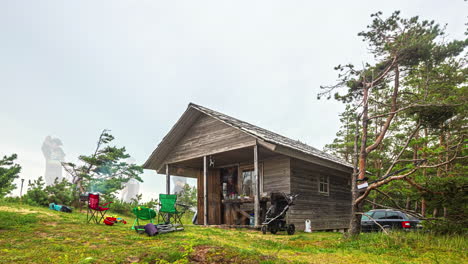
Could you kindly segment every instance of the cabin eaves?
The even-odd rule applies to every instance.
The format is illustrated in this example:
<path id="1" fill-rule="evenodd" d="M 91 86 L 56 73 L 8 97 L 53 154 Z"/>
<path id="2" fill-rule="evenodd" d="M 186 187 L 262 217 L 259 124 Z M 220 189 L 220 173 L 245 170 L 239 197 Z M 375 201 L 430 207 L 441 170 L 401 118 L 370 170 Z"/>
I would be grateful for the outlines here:
<path id="1" fill-rule="evenodd" d="M 171 149 L 184 134 L 197 119 L 203 113 L 232 127 L 240 130 L 257 139 L 259 144 L 269 148 L 270 150 L 293 156 L 300 159 L 311 161 L 307 158 L 312 158 L 312 162 L 322 160 L 334 163 L 342 166 L 348 169 L 352 169 L 352 165 L 347 162 L 336 157 L 299 141 L 291 139 L 273 132 L 224 114 L 190 102 L 187 109 L 154 151 L 143 166 L 146 169 L 154 169 L 159 171 L 163 165 L 165 159 Z M 292 149 L 292 153 L 287 151 Z M 294 155 L 294 153 L 299 154 L 304 155 Z M 281 146 L 278 148 L 275 146 Z"/>

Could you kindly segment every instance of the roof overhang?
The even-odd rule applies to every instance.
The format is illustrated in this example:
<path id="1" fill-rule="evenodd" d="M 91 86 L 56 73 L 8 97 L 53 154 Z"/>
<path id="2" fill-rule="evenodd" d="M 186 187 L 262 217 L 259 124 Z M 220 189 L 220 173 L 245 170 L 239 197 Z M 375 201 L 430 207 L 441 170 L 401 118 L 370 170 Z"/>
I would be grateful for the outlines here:
<path id="1" fill-rule="evenodd" d="M 184 136 L 186 132 L 196 121 L 203 114 L 207 115 L 229 126 L 237 129 L 255 138 L 257 144 L 271 151 L 288 156 L 323 166 L 347 172 L 349 172 L 353 169 L 351 165 L 343 162 L 340 163 L 325 157 L 313 155 L 305 152 L 299 148 L 295 148 L 291 146 L 287 146 L 278 142 L 274 142 L 266 138 L 261 137 L 250 130 L 237 125 L 233 125 L 225 120 L 227 116 L 219 117 L 222 114 L 205 108 L 192 103 L 190 103 L 186 110 L 157 147 L 152 153 L 148 159 L 143 165 L 143 168 L 155 170 L 158 172 L 162 171 L 167 157 L 174 145 Z"/>

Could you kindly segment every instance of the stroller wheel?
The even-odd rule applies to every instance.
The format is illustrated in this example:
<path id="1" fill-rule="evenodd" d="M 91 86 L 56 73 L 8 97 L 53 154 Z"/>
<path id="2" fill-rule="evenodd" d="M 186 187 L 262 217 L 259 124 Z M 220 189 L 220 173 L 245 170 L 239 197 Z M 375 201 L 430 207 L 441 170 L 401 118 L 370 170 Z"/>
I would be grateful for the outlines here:
<path id="1" fill-rule="evenodd" d="M 262 233 L 265 234 L 267 233 L 267 226 L 265 225 L 263 225 L 261 229 Z"/>
<path id="2" fill-rule="evenodd" d="M 278 232 L 278 228 L 275 226 L 271 226 L 270 229 L 271 234 L 276 234 Z"/>
<path id="3" fill-rule="evenodd" d="M 288 224 L 287 231 L 288 235 L 293 235 L 295 232 L 295 226 L 294 224 L 290 224 L 289 226 Z"/>

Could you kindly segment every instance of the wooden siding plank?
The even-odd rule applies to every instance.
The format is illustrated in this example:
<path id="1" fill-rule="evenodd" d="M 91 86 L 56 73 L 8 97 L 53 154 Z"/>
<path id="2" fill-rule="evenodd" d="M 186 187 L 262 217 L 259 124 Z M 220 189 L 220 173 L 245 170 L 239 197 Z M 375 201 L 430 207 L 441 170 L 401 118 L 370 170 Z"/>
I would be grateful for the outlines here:
<path id="1" fill-rule="evenodd" d="M 300 194 L 288 214 L 288 221 L 296 225 L 299 229 L 303 229 L 305 220 L 307 219 L 311 220 L 312 230 L 344 229 L 348 228 L 351 209 L 351 192 L 350 181 L 351 173 L 347 173 L 337 169 L 333 169 L 293 158 L 291 160 L 291 192 Z M 328 176 L 329 180 L 329 195 L 319 194 L 319 176 Z"/>
<path id="2" fill-rule="evenodd" d="M 212 155 L 218 153 L 250 146 L 254 146 L 256 142 L 255 138 L 237 129 L 231 127 L 207 115 L 201 115 L 198 119 L 187 131 L 185 135 L 176 143 L 172 150 L 167 156 L 165 163 L 173 163 L 200 157 L 207 155 Z"/>
<path id="3" fill-rule="evenodd" d="M 285 156 L 279 156 L 274 158 L 265 160 L 263 162 L 263 192 L 267 192 L 269 194 L 272 192 L 281 192 L 290 193 L 290 158 Z"/>

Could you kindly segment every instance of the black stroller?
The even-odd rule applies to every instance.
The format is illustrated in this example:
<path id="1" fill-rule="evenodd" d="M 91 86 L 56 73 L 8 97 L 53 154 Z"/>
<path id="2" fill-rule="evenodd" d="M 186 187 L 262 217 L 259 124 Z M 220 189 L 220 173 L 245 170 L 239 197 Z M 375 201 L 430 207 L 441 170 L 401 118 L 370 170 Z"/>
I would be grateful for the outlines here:
<path id="1" fill-rule="evenodd" d="M 295 228 L 294 224 L 287 225 L 285 219 L 286 213 L 291 205 L 293 205 L 293 200 L 299 195 L 295 194 L 275 193 L 271 193 L 271 205 L 266 214 L 265 220 L 262 224 L 262 231 L 265 235 L 269 230 L 272 234 L 276 234 L 279 231 L 287 231 L 288 235 L 293 235 L 295 232 Z"/>

